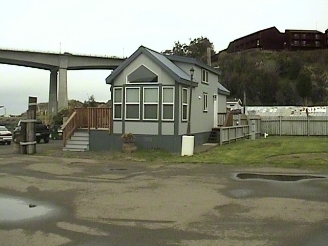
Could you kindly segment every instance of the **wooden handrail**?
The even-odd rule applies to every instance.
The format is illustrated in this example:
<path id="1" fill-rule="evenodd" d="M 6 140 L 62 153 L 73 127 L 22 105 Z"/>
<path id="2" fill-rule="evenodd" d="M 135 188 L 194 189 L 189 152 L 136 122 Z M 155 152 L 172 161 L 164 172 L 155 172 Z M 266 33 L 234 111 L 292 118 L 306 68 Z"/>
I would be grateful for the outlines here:
<path id="1" fill-rule="evenodd" d="M 67 141 L 67 139 L 70 138 L 76 129 L 77 128 L 76 119 L 76 111 L 72 113 L 72 114 L 69 118 L 63 125 L 62 130 L 63 128 L 63 145 L 65 148 Z"/>
<path id="2" fill-rule="evenodd" d="M 65 129 L 66 126 L 72 119 L 76 114 L 75 110 L 68 119 L 62 126 L 62 129 Z"/>

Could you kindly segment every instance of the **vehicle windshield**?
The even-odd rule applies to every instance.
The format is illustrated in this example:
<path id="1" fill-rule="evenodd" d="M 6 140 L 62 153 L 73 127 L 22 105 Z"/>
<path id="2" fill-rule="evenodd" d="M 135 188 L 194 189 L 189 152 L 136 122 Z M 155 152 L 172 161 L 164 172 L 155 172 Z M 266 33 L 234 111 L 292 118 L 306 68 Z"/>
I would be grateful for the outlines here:
<path id="1" fill-rule="evenodd" d="M 8 131 L 8 129 L 4 126 L 0 126 L 0 131 Z"/>

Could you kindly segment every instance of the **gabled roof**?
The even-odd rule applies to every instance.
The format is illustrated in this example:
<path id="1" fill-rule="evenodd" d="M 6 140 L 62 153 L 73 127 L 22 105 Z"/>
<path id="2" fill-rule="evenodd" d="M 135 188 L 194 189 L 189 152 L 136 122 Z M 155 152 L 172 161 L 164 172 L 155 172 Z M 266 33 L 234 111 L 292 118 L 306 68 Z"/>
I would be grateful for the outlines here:
<path id="1" fill-rule="evenodd" d="M 107 84 L 111 84 L 118 75 L 136 58 L 141 54 L 144 54 L 156 64 L 159 66 L 167 73 L 176 81 L 179 83 L 188 84 L 189 86 L 190 82 L 190 75 L 188 74 L 179 67 L 172 62 L 164 55 L 149 49 L 143 46 L 141 46 L 128 58 L 116 69 L 106 78 L 106 82 Z M 193 86 L 198 86 L 198 82 L 193 82 Z"/>
<path id="2" fill-rule="evenodd" d="M 190 85 L 190 75 L 187 73 L 174 63 L 175 62 L 190 63 L 188 64 L 196 65 L 218 75 L 221 75 L 220 71 L 201 62 L 193 58 L 171 55 L 164 55 L 162 54 L 147 48 L 143 46 L 141 46 L 128 58 L 116 69 L 106 78 L 106 84 L 112 84 L 115 78 L 135 59 L 141 54 L 145 55 L 156 64 L 160 67 L 176 81 L 176 82 L 188 85 Z M 227 89 L 218 82 L 218 93 L 228 95 L 231 93 Z M 198 82 L 193 82 L 193 86 L 198 86 Z"/>
<path id="3" fill-rule="evenodd" d="M 179 62 L 187 63 L 196 65 L 209 71 L 210 71 L 215 74 L 220 75 L 222 75 L 221 74 L 220 70 L 214 68 L 204 63 L 197 60 L 198 59 L 188 57 L 173 55 L 165 55 L 168 59 L 174 62 L 174 61 Z"/>

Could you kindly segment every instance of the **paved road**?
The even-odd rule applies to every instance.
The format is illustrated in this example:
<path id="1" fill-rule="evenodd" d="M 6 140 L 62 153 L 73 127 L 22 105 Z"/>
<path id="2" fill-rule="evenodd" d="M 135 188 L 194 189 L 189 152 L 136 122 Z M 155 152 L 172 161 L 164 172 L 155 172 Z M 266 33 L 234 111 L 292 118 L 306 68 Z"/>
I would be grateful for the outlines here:
<path id="1" fill-rule="evenodd" d="M 38 207 L 30 209 L 37 209 L 43 205 L 55 206 L 58 212 L 51 216 L 11 223 L 0 221 L 0 245 L 125 245 L 158 245 L 215 246 L 219 245 L 250 246 L 270 245 L 289 246 L 319 246 L 328 245 L 328 179 L 322 179 L 292 182 L 285 182 L 258 180 L 241 180 L 236 178 L 236 173 L 249 172 L 271 174 L 305 174 L 311 171 L 268 168 L 239 168 L 215 165 L 115 162 L 89 159 L 63 158 L 48 156 L 32 156 L 13 154 L 11 146 L 0 146 L 0 210 L 6 205 L 1 203 L 1 198 L 12 196 L 27 200 Z M 61 142 L 53 141 L 48 144 L 38 145 L 39 152 L 43 149 L 60 148 Z M 315 173 L 320 176 L 328 173 Z"/>

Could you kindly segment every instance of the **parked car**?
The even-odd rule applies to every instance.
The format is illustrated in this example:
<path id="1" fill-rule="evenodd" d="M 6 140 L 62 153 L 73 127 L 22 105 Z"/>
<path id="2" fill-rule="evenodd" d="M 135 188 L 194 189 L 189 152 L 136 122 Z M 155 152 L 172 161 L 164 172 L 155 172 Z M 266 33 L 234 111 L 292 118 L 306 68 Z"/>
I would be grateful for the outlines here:
<path id="1" fill-rule="evenodd" d="M 6 145 L 10 145 L 12 141 L 12 134 L 5 126 L 1 126 L 0 124 L 0 143 L 3 145 L 8 144 Z"/>
<path id="2" fill-rule="evenodd" d="M 39 143 L 40 143 L 41 139 L 43 139 L 44 143 L 48 143 L 50 138 L 50 130 L 48 126 L 43 124 L 41 120 L 37 120 L 36 123 L 36 127 L 35 131 L 36 135 L 36 142 Z M 14 140 L 16 139 L 20 139 L 21 125 L 21 121 L 19 121 L 17 127 L 14 129 L 13 134 Z"/>

